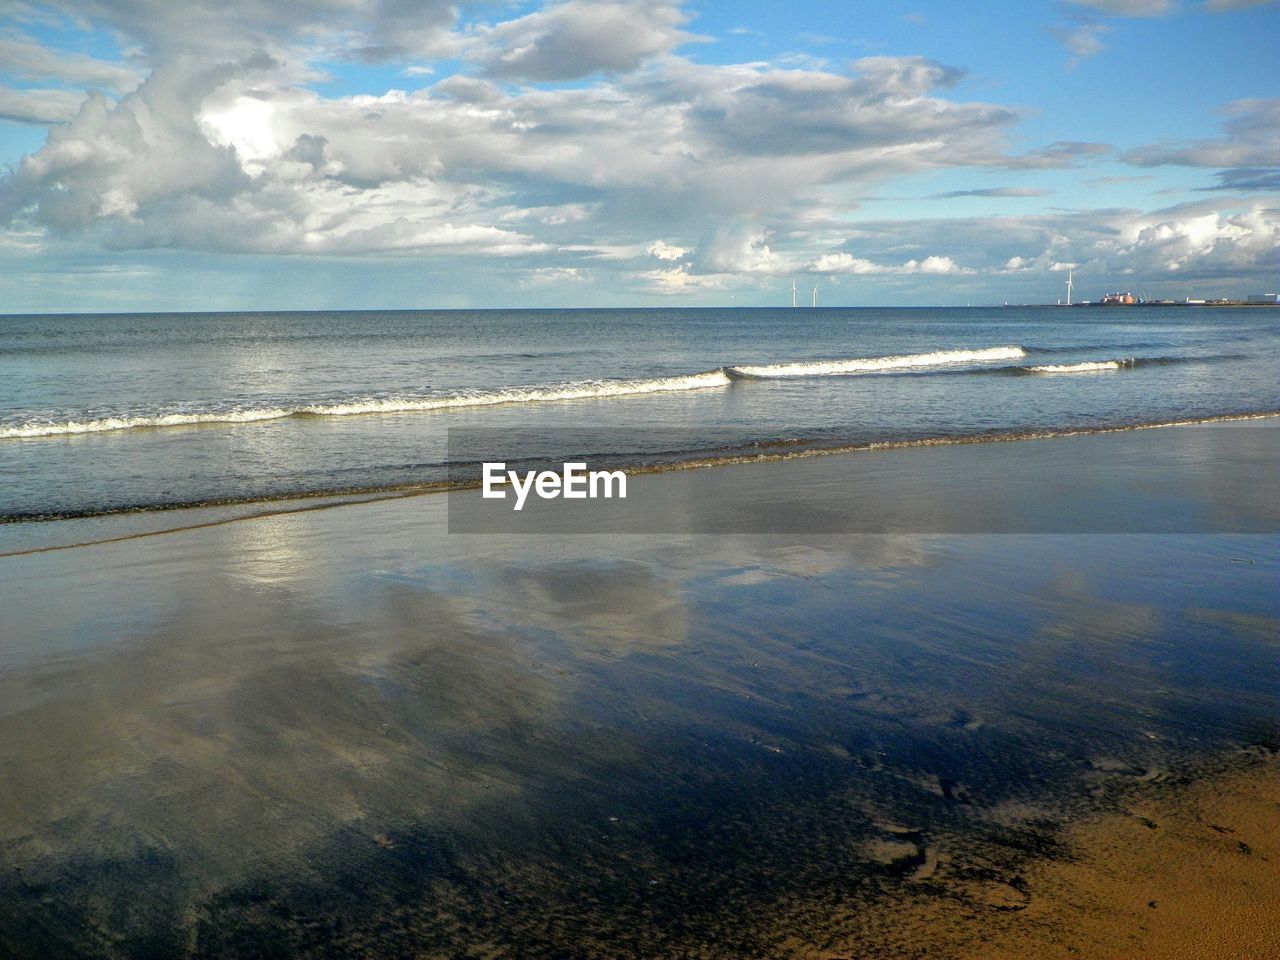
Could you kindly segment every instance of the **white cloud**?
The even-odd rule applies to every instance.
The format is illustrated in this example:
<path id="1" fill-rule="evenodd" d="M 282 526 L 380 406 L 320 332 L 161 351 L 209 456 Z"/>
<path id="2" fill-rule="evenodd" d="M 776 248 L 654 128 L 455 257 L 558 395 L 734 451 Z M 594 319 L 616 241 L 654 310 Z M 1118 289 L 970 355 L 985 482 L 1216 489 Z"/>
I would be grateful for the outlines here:
<path id="1" fill-rule="evenodd" d="M 668 261 L 678 260 L 684 257 L 689 251 L 682 247 L 674 245 L 662 240 L 656 240 L 646 248 L 646 252 L 651 256 L 659 260 Z"/>
<path id="2" fill-rule="evenodd" d="M 278 254 L 516 257 L 508 273 L 530 288 L 602 275 L 654 291 L 687 292 L 769 284 L 800 271 L 892 278 L 935 275 L 962 285 L 978 274 L 1002 274 L 1012 283 L 1072 262 L 1103 276 L 1147 268 L 1184 275 L 1261 270 L 1276 262 L 1273 210 L 1208 207 L 1154 214 L 1130 210 L 999 218 L 852 222 L 852 199 L 885 179 L 943 168 L 1049 169 L 1078 167 L 1115 156 L 1108 144 L 1064 140 L 1009 157 L 1001 140 L 1019 113 L 998 104 L 962 100 L 949 93 L 964 72 L 922 57 L 868 57 L 842 70 L 774 63 L 698 65 L 671 52 L 687 38 L 681 4 L 570 0 L 493 27 L 449 33 L 455 12 L 442 2 L 309 0 L 299 9 L 240 0 L 163 5 L 157 0 L 85 0 L 84 13 L 141 40 L 155 67 L 141 87 L 117 100 L 59 90 L 0 89 L 0 114 L 61 125 L 0 184 L 0 220 L 34 235 L 78 235 L 114 249 L 159 247 Z M 1249 100 L 1231 105 L 1222 138 L 1146 145 L 1124 155 L 1131 165 L 1185 164 L 1215 168 L 1223 186 L 1260 190 L 1278 187 L 1274 145 L 1280 100 Z M 307 56 L 383 58 L 431 47 L 473 64 L 425 89 L 353 96 L 324 95 L 302 81 L 316 76 Z M 128 87 L 126 67 L 52 51 L 47 58 L 28 46 L 17 48 L 31 76 L 43 69 L 61 83 L 92 76 Z M 953 191 L 933 197 L 1042 197 L 1043 189 L 1006 186 Z M 589 75 L 589 82 L 541 87 L 537 81 Z"/>
<path id="3" fill-rule="evenodd" d="M 862 221 L 846 246 L 858 248 L 858 256 L 845 251 L 823 254 L 809 266 L 814 272 L 873 276 L 931 272 L 961 276 L 980 274 L 1017 275 L 1029 281 L 1071 267 L 1084 274 L 1086 282 L 1102 286 L 1127 275 L 1148 278 L 1171 277 L 1204 283 L 1219 278 L 1264 277 L 1280 268 L 1280 210 L 1257 204 L 1232 213 L 1205 203 L 1145 213 L 1133 210 L 1084 210 L 1072 213 L 984 218 L 960 218 L 896 221 Z M 920 258 L 903 264 L 890 260 L 890 251 L 925 246 L 965 252 L 964 267 L 944 256 Z"/>
<path id="4" fill-rule="evenodd" d="M 1048 31 L 1058 39 L 1073 56 L 1067 66 L 1074 68 L 1083 60 L 1096 55 L 1105 48 L 1101 37 L 1112 29 L 1107 24 L 1086 21 L 1047 27 Z"/>
<path id="5" fill-rule="evenodd" d="M 192 94 L 212 87 L 226 74 L 221 67 L 188 73 L 161 67 L 135 92 L 113 106 L 101 93 L 91 93 L 69 124 L 51 129 L 46 147 L 23 159 L 14 174 L 0 182 L 0 214 L 33 205 L 37 221 L 61 231 L 87 228 L 100 218 L 135 213 L 141 204 L 181 196 L 228 200 L 251 185 L 232 150 L 210 143 L 189 112 L 188 102 Z"/>
<path id="6" fill-rule="evenodd" d="M 101 60 L 82 54 L 56 50 L 20 36 L 0 37 L 0 70 L 9 75 L 37 82 L 56 81 L 80 88 L 101 88 L 115 92 L 125 92 L 134 88 L 141 79 L 140 73 L 130 66 Z"/>
<path id="7" fill-rule="evenodd" d="M 973 274 L 973 270 L 961 267 L 951 257 L 934 255 L 919 259 L 912 259 L 900 264 L 880 264 L 867 259 L 855 257 L 847 253 L 823 254 L 809 266 L 809 270 L 816 273 L 864 275 L 896 275 L 919 274 L 944 275 Z"/>
<path id="8" fill-rule="evenodd" d="M 639 278 L 646 283 L 648 292 L 664 295 L 672 295 L 702 290 L 723 290 L 728 284 L 728 278 L 721 274 L 699 274 L 691 272 L 686 264 L 677 267 L 643 272 Z"/>
<path id="9" fill-rule="evenodd" d="M 1191 270 L 1201 274 L 1209 271 L 1242 270 L 1268 259 L 1274 264 L 1280 259 L 1280 220 L 1275 211 L 1267 212 L 1256 208 L 1243 214 L 1228 217 L 1214 211 L 1198 215 L 1175 216 L 1132 228 L 1133 235 L 1129 243 L 1116 249 L 1117 256 L 1128 260 L 1135 271 L 1145 274 Z"/>
<path id="10" fill-rule="evenodd" d="M 1170 164 L 1203 167 L 1280 167 L 1280 148 L 1276 135 L 1280 128 L 1280 98 L 1237 100 L 1227 105 L 1223 112 L 1228 116 L 1224 124 L 1226 136 L 1215 139 L 1205 139 L 1177 142 L 1160 142 L 1138 147 L 1124 154 L 1122 158 L 1125 162 L 1146 167 Z"/>
<path id="11" fill-rule="evenodd" d="M 1108 144 L 1091 141 L 1056 141 L 1048 145 L 1019 155 L 1010 159 L 1008 165 L 1016 168 L 1031 169 L 1050 169 L 1077 166 L 1105 158 L 1113 152 L 1113 148 Z"/>
<path id="12" fill-rule="evenodd" d="M 540 81 L 570 80 L 600 72 L 625 72 L 636 69 L 645 59 L 668 52 L 691 37 L 679 29 L 687 19 L 679 2 L 602 2 L 598 0 L 569 0 L 497 25 L 479 30 L 480 43 L 469 50 L 467 55 L 485 65 L 490 74 L 501 78 Z"/>
<path id="13" fill-rule="evenodd" d="M 697 272 L 709 274 L 724 273 L 753 273 L 774 274 L 790 270 L 790 265 L 771 250 L 767 242 L 767 232 L 763 228 L 743 226 L 724 226 L 718 228 L 698 246 L 695 256 Z"/>
<path id="14" fill-rule="evenodd" d="M 201 248 L 268 250 L 327 249 L 349 234 L 369 240 L 369 252 L 461 234 L 430 231 L 446 224 L 497 228 L 525 208 L 532 230 L 559 230 L 554 239 L 493 237 L 497 249 L 530 252 L 575 242 L 565 231 L 591 217 L 594 248 L 643 246 L 645 237 L 675 229 L 686 239 L 706 233 L 708 223 L 749 223 L 795 207 L 807 193 L 933 167 L 1007 162 L 993 142 L 1013 112 L 983 103 L 957 103 L 930 94 L 956 80 L 957 72 L 918 58 L 860 60 L 851 75 L 750 66 L 700 66 L 672 57 L 632 77 L 571 89 L 505 91 L 489 82 L 456 76 L 425 90 L 330 98 L 296 85 L 299 67 L 259 54 L 214 66 L 188 56 L 156 69 L 140 88 L 114 105 L 98 94 L 0 185 L 0 212 L 61 231 L 103 231 L 114 245 L 170 243 Z M 697 272 L 767 273 L 787 268 L 761 240 L 722 229 L 698 245 Z"/>
<path id="15" fill-rule="evenodd" d="M 182 56 L 240 57 L 262 50 L 278 50 L 303 42 L 326 44 L 351 56 L 369 60 L 385 60 L 425 54 L 450 52 L 448 32 L 456 17 L 451 0 L 291 0 L 287 3 L 252 0 L 49 0 L 48 5 L 61 10 L 76 21 L 103 24 L 140 42 L 153 63 L 165 63 Z"/>
<path id="16" fill-rule="evenodd" d="M 543 267 L 527 271 L 521 282 L 526 288 L 534 288 L 560 286 L 585 282 L 586 278 L 580 269 L 569 267 Z"/>
<path id="17" fill-rule="evenodd" d="M 86 97 L 83 93 L 56 89 L 17 89 L 0 85 L 0 119 L 23 123 L 44 125 L 61 123 L 71 120 Z"/>

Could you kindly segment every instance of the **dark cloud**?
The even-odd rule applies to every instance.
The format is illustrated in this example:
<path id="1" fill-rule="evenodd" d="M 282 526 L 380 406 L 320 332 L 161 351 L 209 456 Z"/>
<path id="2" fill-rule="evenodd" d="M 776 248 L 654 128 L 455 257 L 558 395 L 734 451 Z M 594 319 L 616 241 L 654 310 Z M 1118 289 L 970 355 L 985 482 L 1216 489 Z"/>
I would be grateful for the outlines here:
<path id="1" fill-rule="evenodd" d="M 927 199 L 950 199 L 974 197 L 983 198 L 1018 198 L 1041 197 L 1049 195 L 1049 191 L 1037 188 L 1019 187 L 999 187 L 952 191 L 930 195 Z"/>
<path id="2" fill-rule="evenodd" d="M 1280 167 L 1260 168 L 1242 167 L 1218 171 L 1215 175 L 1219 182 L 1215 186 L 1198 188 L 1203 190 L 1259 191 L 1280 190 Z"/>

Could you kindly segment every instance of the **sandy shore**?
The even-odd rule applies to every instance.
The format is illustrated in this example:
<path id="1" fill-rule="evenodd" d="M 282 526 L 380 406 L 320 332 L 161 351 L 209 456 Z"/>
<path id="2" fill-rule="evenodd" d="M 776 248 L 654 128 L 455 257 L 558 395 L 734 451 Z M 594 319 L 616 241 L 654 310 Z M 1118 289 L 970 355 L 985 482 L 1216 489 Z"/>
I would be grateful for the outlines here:
<path id="1" fill-rule="evenodd" d="M 1213 957 L 1227 960 L 1280 955 L 1280 773 L 1272 758 L 1255 768 L 1133 801 L 1125 812 L 1071 828 L 1067 842 L 1076 859 L 1033 866 L 1027 880 L 1033 898 L 1017 925 L 1010 925 L 970 955 L 989 957 L 1061 956 L 1140 957 L 1167 960 Z"/>
<path id="2" fill-rule="evenodd" d="M 1276 535 L 1040 535 L 450 535 L 444 495 L 273 515 L 68 549 L 0 557 L 0 954 L 27 957 L 450 957 L 1232 956 L 1261 956 L 1275 925 L 1276 834 L 1277 664 Z M 1185 452 L 1185 476 L 1145 475 L 1122 448 L 1152 439 L 1102 436 L 1131 487 L 1111 509 L 1164 509 L 1176 488 L 1183 517 L 1250 517 L 1254 486 Z M 885 496 L 933 476 L 935 502 L 985 468 L 984 510 L 1001 503 L 998 464 L 1066 440 L 875 454 L 873 474 Z M 828 458 L 643 478 L 657 493 L 692 483 L 723 491 L 731 469 L 754 495 L 813 493 L 837 502 L 847 460 Z M 1055 485 L 1010 481 L 1009 496 L 1028 518 L 1061 509 Z M 654 520 L 669 523 L 672 498 L 657 497 Z"/>
<path id="3" fill-rule="evenodd" d="M 1122 810 L 1070 825 L 1064 832 L 1062 854 L 1033 862 L 1013 886 L 994 881 L 947 884 L 945 854 L 941 867 L 916 883 L 932 888 L 903 898 L 890 919 L 867 925 L 833 950 L 797 946 L 796 956 L 820 960 L 880 956 L 948 958 L 952 960 L 1021 960 L 1025 957 L 1178 960 L 1249 960 L 1280 955 L 1280 794 L 1280 771 L 1274 755 L 1260 752 L 1229 759 L 1231 770 L 1196 781 L 1137 791 L 1122 803 Z"/>

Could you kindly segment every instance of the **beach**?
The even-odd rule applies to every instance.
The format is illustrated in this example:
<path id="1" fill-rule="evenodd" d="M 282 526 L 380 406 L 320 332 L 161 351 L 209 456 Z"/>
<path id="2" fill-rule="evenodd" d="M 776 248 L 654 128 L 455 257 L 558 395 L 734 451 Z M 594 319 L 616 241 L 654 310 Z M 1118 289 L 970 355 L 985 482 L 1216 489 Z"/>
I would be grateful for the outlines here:
<path id="1" fill-rule="evenodd" d="M 735 3 L 730 0 L 297 0 L 17 0 L 0 13 L 0 960 L 1280 960 L 1280 190 L 1279 1 L 1049 0 L 1039 3 Z"/>
<path id="2" fill-rule="evenodd" d="M 630 509 L 650 512 L 652 534 L 450 533 L 450 500 L 468 492 L 424 495 L 184 525 L 178 510 L 107 543 L 10 539 L 0 565 L 6 615 L 0 658 L 0 951 L 10 956 L 569 957 L 1261 956 L 1275 944 L 1277 755 L 1277 535 L 1262 476 L 1212 470 L 1173 431 L 1273 432 L 1272 421 L 852 453 L 639 476 Z M 675 487 L 701 487 L 704 499 L 776 496 L 827 504 L 840 475 L 942 502 L 980 475 L 988 515 L 1003 501 L 1015 507 L 1011 525 L 899 523 L 886 533 L 733 531 L 731 510 L 701 533 L 671 531 Z M 1050 483 L 1024 481 L 1084 442 L 1104 489 L 1109 462 L 1129 532 L 1107 533 Z M 1132 473 L 1152 442 L 1183 451 L 1143 478 Z M 1031 471 L 1000 488 L 999 479 L 1014 459 Z"/>

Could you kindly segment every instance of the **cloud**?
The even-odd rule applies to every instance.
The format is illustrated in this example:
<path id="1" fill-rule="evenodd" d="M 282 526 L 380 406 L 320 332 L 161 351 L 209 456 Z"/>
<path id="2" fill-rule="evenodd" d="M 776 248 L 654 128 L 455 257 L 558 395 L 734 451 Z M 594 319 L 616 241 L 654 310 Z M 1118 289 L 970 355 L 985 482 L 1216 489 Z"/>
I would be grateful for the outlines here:
<path id="1" fill-rule="evenodd" d="M 556 287 L 585 282 L 586 278 L 579 268 L 569 267 L 542 267 L 527 271 L 521 283 L 525 288 Z"/>
<path id="2" fill-rule="evenodd" d="M 1050 289 L 1042 278 L 1069 265 L 1077 269 L 1077 280 L 1103 288 L 1136 276 L 1154 284 L 1161 280 L 1204 283 L 1223 278 L 1237 281 L 1252 277 L 1260 281 L 1280 267 L 1280 210 L 1257 204 L 1235 212 L 1223 211 L 1210 202 L 1148 212 L 1124 209 L 1003 217 L 860 221 L 844 245 L 858 254 L 846 251 L 820 256 L 810 267 L 816 272 L 861 275 L 890 275 L 925 271 L 923 258 L 916 258 L 917 269 L 888 260 L 889 251 L 915 248 L 965 251 L 964 266 L 979 274 L 1013 274 Z M 953 273 L 939 264 L 935 272 Z"/>
<path id="3" fill-rule="evenodd" d="M 1061 42 L 1072 55 L 1067 67 L 1074 68 L 1083 60 L 1096 55 L 1103 50 L 1102 36 L 1111 29 L 1108 25 L 1090 21 L 1067 24 L 1055 25 L 1045 28 Z"/>
<path id="4" fill-rule="evenodd" d="M 182 56 L 203 55 L 238 58 L 260 50 L 277 50 L 302 42 L 325 43 L 355 59 L 385 60 L 438 51 L 456 17 L 451 0 L 292 0 L 286 3 L 241 0 L 53 0 L 48 4 L 76 21 L 102 24 L 139 42 L 153 63 L 163 63 Z"/>
<path id="5" fill-rule="evenodd" d="M 1237 100 L 1227 105 L 1223 111 L 1228 118 L 1223 125 L 1226 137 L 1175 142 L 1164 141 L 1141 146 L 1127 152 L 1121 158 L 1124 162 L 1143 167 L 1166 165 L 1233 168 L 1249 167 L 1266 170 L 1280 170 L 1280 149 L 1277 145 L 1276 131 L 1280 129 L 1280 98 Z"/>
<path id="6" fill-rule="evenodd" d="M 1087 141 L 1056 141 L 1047 146 L 1010 158 L 1007 165 L 1015 168 L 1032 169 L 1048 169 L 1077 166 L 1106 156 L 1112 153 L 1114 149 L 1110 144 Z"/>
<path id="7" fill-rule="evenodd" d="M 1276 2 L 1276 0 L 1206 0 L 1202 7 L 1206 10 L 1215 13 L 1230 12 L 1257 6 L 1261 6 Z"/>
<path id="8" fill-rule="evenodd" d="M 913 259 L 901 264 L 882 264 L 841 252 L 832 254 L 823 254 L 807 268 L 815 273 L 865 275 L 891 275 L 925 274 L 940 275 L 973 274 L 973 270 L 960 267 L 954 260 L 946 256 L 932 255 L 919 260 Z"/>
<path id="9" fill-rule="evenodd" d="M 46 147 L 23 159 L 14 173 L 0 182 L 0 219 L 8 219 L 16 210 L 34 206 L 36 222 L 59 231 L 83 230 L 102 218 L 135 216 L 144 204 L 181 197 L 227 201 L 250 184 L 233 151 L 210 143 L 186 108 L 193 95 L 214 88 L 225 76 L 228 68 L 207 68 L 190 72 L 176 68 L 160 68 L 135 92 L 113 105 L 96 90 L 87 97 L 69 124 L 51 129 Z"/>
<path id="10" fill-rule="evenodd" d="M 540 81 L 566 81 L 597 73 L 614 73 L 632 71 L 648 58 L 670 51 L 692 37 L 679 29 L 688 20 L 677 2 L 600 2 L 596 0 L 571 0 L 480 31 L 481 44 L 470 51 L 469 56 L 483 64 L 490 75 L 505 79 Z"/>
<path id="11" fill-rule="evenodd" d="M 1175 0 L 1070 0 L 1074 5 L 1096 11 L 1106 16 L 1125 17 L 1161 17 L 1173 12 L 1178 8 Z"/>
<path id="12" fill-rule="evenodd" d="M 1086 185 L 1097 185 L 1099 186 L 1149 182 L 1153 181 L 1157 178 L 1151 175 L 1110 175 L 1091 178 L 1083 181 Z"/>
<path id="13" fill-rule="evenodd" d="M 1280 190 L 1280 168 L 1258 168 L 1242 167 L 1218 171 L 1215 175 L 1219 182 L 1215 186 L 1196 188 L 1201 191 L 1218 190 L 1225 190 L 1245 192 Z"/>
<path id="14" fill-rule="evenodd" d="M 433 94 L 444 96 L 459 102 L 479 105 L 503 99 L 503 93 L 495 84 L 486 80 L 456 74 L 442 80 L 430 89 Z"/>
<path id="15" fill-rule="evenodd" d="M 927 199 L 950 199 L 976 197 L 983 198 L 1019 198 L 1042 197 L 1049 195 L 1049 191 L 1037 188 L 1021 187 L 1001 187 L 997 188 L 988 188 L 952 191 L 930 195 Z"/>
<path id="16" fill-rule="evenodd" d="M 645 282 L 647 292 L 663 295 L 672 295 L 701 290 L 720 290 L 727 286 L 727 277 L 722 274 L 697 274 L 692 272 L 687 264 L 676 267 L 642 272 L 640 279 Z"/>
<path id="17" fill-rule="evenodd" d="M 1017 115 L 991 104 L 953 102 L 935 93 L 959 80 L 959 72 L 921 58 L 872 58 L 855 63 L 850 75 L 754 65 L 702 66 L 671 56 L 632 75 L 576 88 L 511 90 L 482 79 L 454 76 L 424 90 L 331 98 L 297 85 L 298 66 L 260 53 L 210 66 L 210 58 L 181 57 L 155 70 L 140 88 L 114 104 L 98 94 L 0 184 L 0 214 L 63 232 L 93 232 L 114 246 L 170 244 L 198 249 L 288 252 L 358 251 L 357 238 L 369 243 L 367 251 L 445 248 L 454 239 L 457 249 L 528 255 L 575 243 L 569 228 L 590 213 L 594 246 L 640 248 L 653 235 L 704 236 L 712 223 L 746 223 L 812 203 L 821 193 L 917 170 L 972 164 L 995 166 L 1009 162 L 997 147 L 1001 132 Z M 699 244 L 696 270 L 761 272 L 776 269 L 758 248 L 727 249 L 726 233 Z M 512 234 L 508 226 L 516 209 L 558 210 L 522 220 L 533 232 Z M 68 103 L 52 104 L 65 118 Z"/>
<path id="18" fill-rule="evenodd" d="M 1200 214 L 1176 215 L 1141 227 L 1128 245 L 1120 248 L 1118 254 L 1140 262 L 1143 273 L 1176 272 L 1190 270 L 1201 276 L 1210 271 L 1229 272 L 1251 268 L 1260 263 L 1280 264 L 1280 222 L 1275 213 L 1256 208 L 1248 213 L 1234 216 L 1225 216 L 1215 211 Z"/>
<path id="19" fill-rule="evenodd" d="M 1130 210 L 999 218 L 850 222 L 851 198 L 905 173 L 964 167 L 1034 170 L 1082 166 L 1115 153 L 1108 144 L 1065 140 L 1009 157 L 1001 140 L 1020 115 L 1006 106 L 954 98 L 965 72 L 923 57 L 867 57 L 840 70 L 769 63 L 697 64 L 672 52 L 687 39 L 680 5 L 569 1 L 495 26 L 448 34 L 453 11 L 368 0 L 308 0 L 315 20 L 228 0 L 226 17 L 245 15 L 245 29 L 150 50 L 161 61 L 139 87 L 115 100 L 100 93 L 0 88 L 0 113 L 34 122 L 63 122 L 0 183 L 0 219 L 34 235 L 82 237 L 109 249 L 166 248 L 285 255 L 507 258 L 506 274 L 528 290 L 590 279 L 594 287 L 684 293 L 768 285 L 797 272 L 868 277 L 905 285 L 908 277 L 945 276 L 961 287 L 983 274 L 1029 279 L 1069 262 L 1108 277 L 1146 269 L 1183 276 L 1260 270 L 1275 260 L 1272 212 L 1208 207 L 1156 215 Z M 460 57 L 464 71 L 412 92 L 333 96 L 308 87 L 305 48 L 373 58 L 382 25 L 424 12 L 423 33 L 400 44 L 437 43 Z M 1184 164 L 1215 168 L 1220 189 L 1275 190 L 1277 175 L 1272 139 L 1278 100 L 1249 100 L 1230 105 L 1223 138 L 1141 146 L 1123 158 L 1134 165 Z M 54 52 L 47 60 L 23 46 L 28 68 L 129 82 L 119 67 Z M 948 191 L 928 199 L 1042 197 L 1042 188 L 1008 186 Z M 188 16 L 187 29 L 215 15 L 211 4 L 154 8 L 157 18 Z M 89 0 L 89 9 L 123 23 L 140 14 L 124 3 Z M 539 87 L 540 81 L 588 75 L 590 82 Z"/>
<path id="20" fill-rule="evenodd" d="M 697 271 L 710 274 L 721 273 L 753 273 L 774 274 L 786 271 L 790 267 L 772 251 L 767 243 L 768 235 L 764 228 L 738 225 L 719 227 L 700 244 L 694 256 Z"/>
<path id="21" fill-rule="evenodd" d="M 674 245 L 662 240 L 656 240 L 645 249 L 651 256 L 659 260 L 670 261 L 678 260 L 684 257 L 688 252 L 685 248 Z"/>
<path id="22" fill-rule="evenodd" d="M 64 52 L 49 48 L 25 37 L 0 37 L 0 70 L 9 75 L 37 82 L 57 81 L 78 88 L 101 88 L 116 92 L 124 92 L 135 88 L 142 77 L 138 71 L 124 64 L 105 61 L 81 54 Z"/>
<path id="23" fill-rule="evenodd" d="M 74 117 L 85 97 L 82 93 L 56 89 L 18 89 L 0 85 L 0 119 L 21 123 L 46 125 L 66 122 Z"/>

